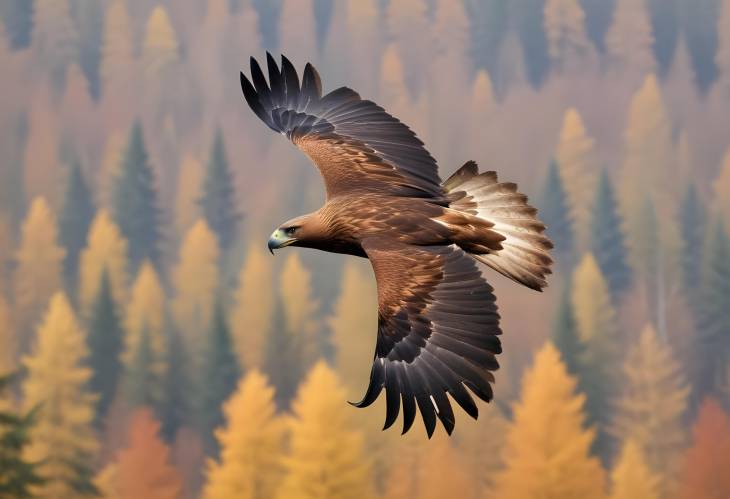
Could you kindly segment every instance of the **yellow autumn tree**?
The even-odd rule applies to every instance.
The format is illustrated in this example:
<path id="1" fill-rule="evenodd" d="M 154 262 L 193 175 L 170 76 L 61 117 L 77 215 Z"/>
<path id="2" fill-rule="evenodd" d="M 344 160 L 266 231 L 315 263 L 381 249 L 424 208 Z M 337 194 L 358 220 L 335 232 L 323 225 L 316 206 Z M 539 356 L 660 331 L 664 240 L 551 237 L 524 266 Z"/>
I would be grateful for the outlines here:
<path id="1" fill-rule="evenodd" d="M 580 115 L 575 108 L 569 108 L 565 113 L 555 155 L 562 181 L 568 196 L 578 248 L 583 249 L 588 247 L 590 234 L 589 226 L 598 173 L 594 156 L 595 142 L 588 134 Z"/>
<path id="2" fill-rule="evenodd" d="M 154 374 L 161 377 L 165 371 L 165 361 L 166 343 L 164 330 L 166 297 L 158 276 L 154 268 L 149 261 L 145 261 L 139 271 L 131 290 L 130 297 L 125 313 L 125 341 L 123 357 L 123 361 L 127 369 L 131 369 L 134 361 L 134 353 L 138 351 L 143 332 L 149 335 L 150 346 L 153 357 L 152 368 Z"/>
<path id="3" fill-rule="evenodd" d="M 85 337 L 65 296 L 57 292 L 52 298 L 47 312 L 37 334 L 37 341 L 31 355 L 22 360 L 28 374 L 22 385 L 24 410 L 39 408 L 34 425 L 30 429 L 30 444 L 24 451 L 24 456 L 28 461 L 42 463 L 39 472 L 46 478 L 46 482 L 36 488 L 36 497 L 48 499 L 94 497 L 87 487 L 98 445 L 93 430 L 96 396 L 87 392 L 87 384 L 92 375 L 91 369 L 82 364 L 88 353 Z"/>
<path id="4" fill-rule="evenodd" d="M 173 273 L 173 279 L 176 295 L 172 306 L 177 325 L 183 335 L 189 352 L 203 352 L 205 333 L 210 326 L 219 278 L 218 273 L 219 246 L 215 236 L 203 219 L 199 219 L 188 232 L 181 246 L 178 264 Z"/>
<path id="5" fill-rule="evenodd" d="M 624 444 L 615 466 L 611 474 L 611 488 L 610 499 L 659 499 L 659 491 L 660 477 L 654 473 L 647 464 L 640 446 L 632 440 L 628 440 Z"/>
<path id="6" fill-rule="evenodd" d="M 337 371 L 347 388 L 350 394 L 358 392 L 364 388 L 369 373 L 377 328 L 377 291 L 367 262 L 348 261 L 345 265 L 342 274 L 340 295 L 334 306 L 333 314 L 327 321 L 332 334 L 332 341 L 336 354 L 336 365 Z"/>
<path id="7" fill-rule="evenodd" d="M 97 188 L 99 204 L 110 210 L 111 205 L 113 186 L 122 164 L 123 153 L 127 145 L 127 139 L 125 134 L 118 131 L 110 133 L 105 144 L 100 169 L 97 178 Z"/>
<path id="8" fill-rule="evenodd" d="M 586 429 L 583 409 L 585 398 L 583 394 L 576 394 L 576 380 L 568 374 L 557 349 L 549 342 L 536 354 L 533 367 L 527 370 L 524 376 L 520 401 L 514 407 L 514 418 L 507 431 L 507 440 L 503 455 L 506 469 L 496 477 L 496 497 L 507 499 L 518 498 L 600 498 L 604 496 L 604 473 L 598 458 L 589 455 L 595 432 L 591 429 Z"/>
<path id="9" fill-rule="evenodd" d="M 643 76 L 653 71 L 656 65 L 653 50 L 654 39 L 648 9 L 646 3 L 633 0 L 617 0 L 612 23 L 606 35 L 606 49 L 613 65 L 618 69 L 631 72 Z"/>
<path id="10" fill-rule="evenodd" d="M 713 186 L 714 188 L 716 208 L 717 212 L 728 225 L 728 230 L 730 230 L 730 149 L 725 154 L 721 168 L 720 173 L 715 181 Z"/>
<path id="11" fill-rule="evenodd" d="M 175 223 L 178 234 L 182 237 L 193 225 L 201 216 L 199 203 L 204 172 L 202 165 L 196 158 L 190 155 L 186 155 L 182 161 L 178 175 L 175 203 Z"/>
<path id="12" fill-rule="evenodd" d="M 134 49 L 130 19 L 124 0 L 114 0 L 109 6 L 105 15 L 103 37 L 103 41 L 101 49 L 100 74 L 102 86 L 106 90 L 111 86 L 128 80 L 134 61 Z"/>
<path id="13" fill-rule="evenodd" d="M 334 371 L 320 360 L 313 367 L 299 389 L 296 399 L 293 403 L 293 416 L 290 421 L 290 438 L 289 449 L 284 459 L 285 475 L 276 496 L 281 499 L 335 499 L 346 497 L 354 499 L 374 497 L 371 472 L 371 464 L 364 450 L 364 437 L 352 418 L 352 413 L 344 403 L 346 393 Z"/>
<path id="14" fill-rule="evenodd" d="M 286 426 L 284 419 L 277 415 L 274 400 L 274 390 L 269 384 L 265 376 L 256 370 L 252 370 L 239 382 L 237 390 L 225 404 L 223 410 L 227 426 L 216 429 L 215 434 L 221 449 L 220 458 L 216 460 L 210 459 L 207 466 L 207 481 L 203 493 L 203 499 L 226 499 L 235 497 L 241 499 L 267 499 L 273 497 L 281 478 L 282 468 L 281 453 L 283 449 Z"/>
<path id="15" fill-rule="evenodd" d="M 320 348 L 320 340 L 318 336 L 320 324 L 316 318 L 319 307 L 318 303 L 313 297 L 310 273 L 304 266 L 296 252 L 291 252 L 284 264 L 280 277 L 280 283 L 279 288 L 281 295 L 284 311 L 286 328 L 289 333 L 299 337 L 302 350 L 303 367 L 307 369 L 321 353 Z"/>
<path id="16" fill-rule="evenodd" d="M 261 368 L 263 365 L 266 337 L 270 329 L 274 311 L 273 274 L 271 259 L 260 249 L 258 244 L 250 244 L 246 259 L 240 271 L 238 289 L 235 295 L 235 307 L 232 312 L 231 323 L 235 347 L 240 364 L 248 368 Z"/>
<path id="17" fill-rule="evenodd" d="M 412 107 L 408 89 L 406 83 L 403 65 L 396 45 L 390 43 L 383 53 L 380 71 L 380 84 L 378 94 L 381 101 L 386 105 L 393 115 L 407 123 L 412 116 Z"/>
<path id="18" fill-rule="evenodd" d="M 179 58 L 177 37 L 169 19 L 167 12 L 164 7 L 158 5 L 153 10 L 148 20 L 145 32 L 142 53 L 142 59 L 145 75 L 153 80 L 164 74 L 168 68 L 177 62 Z"/>
<path id="19" fill-rule="evenodd" d="M 86 248 L 82 252 L 80 257 L 79 302 L 84 315 L 88 315 L 100 289 L 102 275 L 106 271 L 109 277 L 112 294 L 116 303 L 126 303 L 127 291 L 127 272 L 128 260 L 127 255 L 128 245 L 119 228 L 105 209 L 101 209 L 95 217 L 88 232 Z"/>
<path id="20" fill-rule="evenodd" d="M 619 440 L 631 439 L 641 448 L 651 469 L 663 475 L 661 493 L 666 494 L 676 483 L 680 454 L 687 440 L 687 433 L 683 420 L 690 388 L 683 373 L 683 369 L 673 356 L 670 347 L 660 341 L 652 325 L 647 325 L 640 334 L 638 341 L 629 351 L 623 367 L 624 380 L 622 384 L 623 392 L 617 402 L 616 410 L 611 431 Z"/>
<path id="21" fill-rule="evenodd" d="M 547 0 L 544 4 L 544 24 L 545 32 L 548 43 L 548 50 L 550 57 L 559 68 L 566 69 L 573 69 L 590 54 L 591 46 L 586 33 L 585 24 L 585 14 L 579 0 Z"/>
<path id="22" fill-rule="evenodd" d="M 52 294 L 61 288 L 61 273 L 65 252 L 58 244 L 58 231 L 55 217 L 44 198 L 35 198 L 32 203 L 21 230 L 21 242 L 16 255 L 17 268 L 15 274 L 14 290 L 16 317 L 18 325 L 25 334 L 46 307 Z"/>

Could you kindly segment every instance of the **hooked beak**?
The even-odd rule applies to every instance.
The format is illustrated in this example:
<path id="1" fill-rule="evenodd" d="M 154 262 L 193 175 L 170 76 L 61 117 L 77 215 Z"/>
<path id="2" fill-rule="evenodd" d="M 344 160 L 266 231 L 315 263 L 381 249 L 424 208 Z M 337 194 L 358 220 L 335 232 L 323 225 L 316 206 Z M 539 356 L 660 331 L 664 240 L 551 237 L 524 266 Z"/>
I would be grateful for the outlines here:
<path id="1" fill-rule="evenodd" d="M 283 230 L 279 229 L 273 232 L 268 241 L 268 248 L 273 256 L 274 250 L 288 246 L 292 244 L 298 240 L 292 237 L 287 236 Z"/>

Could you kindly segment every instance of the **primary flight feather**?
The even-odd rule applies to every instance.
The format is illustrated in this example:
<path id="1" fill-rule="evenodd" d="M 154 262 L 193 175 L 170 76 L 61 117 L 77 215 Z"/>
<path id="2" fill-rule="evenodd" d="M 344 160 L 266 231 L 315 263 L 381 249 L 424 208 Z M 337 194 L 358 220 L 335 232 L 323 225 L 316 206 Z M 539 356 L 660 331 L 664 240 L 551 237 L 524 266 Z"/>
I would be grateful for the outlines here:
<path id="1" fill-rule="evenodd" d="M 499 182 L 495 172 L 479 173 L 476 163 L 469 161 L 442 184 L 435 160 L 411 130 L 372 101 L 362 99 L 356 92 L 344 86 L 322 96 L 321 78 L 311 64 L 306 64 L 301 79 L 291 62 L 282 55 L 280 67 L 267 52 L 268 82 L 258 62 L 251 57 L 251 80 L 241 73 L 241 88 L 250 108 L 273 130 L 286 136 L 312 160 L 324 180 L 327 198 L 321 209 L 282 224 L 269 238 L 269 250 L 295 245 L 368 258 L 373 266 L 378 292 L 378 333 L 369 386 L 362 400 L 354 405 L 364 408 L 374 402 L 384 388 L 386 399 L 386 429 L 394 423 L 403 406 L 403 433 L 412 427 L 418 408 L 430 438 L 439 419 L 449 435 L 456 424 L 449 396 L 475 419 L 479 413 L 471 393 L 488 402 L 492 399 L 493 372 L 499 367 L 495 356 L 501 352 L 499 318 L 493 289 L 481 274 L 477 261 L 532 289 L 541 290 L 550 271 L 552 246 L 525 195 L 518 192 L 515 184 Z"/>

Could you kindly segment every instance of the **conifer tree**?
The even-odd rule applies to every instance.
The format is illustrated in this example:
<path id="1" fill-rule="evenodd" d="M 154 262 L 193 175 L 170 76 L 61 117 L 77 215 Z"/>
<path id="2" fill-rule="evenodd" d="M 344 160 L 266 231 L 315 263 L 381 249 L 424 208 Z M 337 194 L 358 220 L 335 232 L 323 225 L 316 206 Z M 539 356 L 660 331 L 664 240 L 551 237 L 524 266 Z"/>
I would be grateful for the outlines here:
<path id="1" fill-rule="evenodd" d="M 514 407 L 514 418 L 507 431 L 507 442 L 503 454 L 506 469 L 496 479 L 496 497 L 507 499 L 537 497 L 603 497 L 604 472 L 597 458 L 590 456 L 590 449 L 594 436 L 594 430 L 585 429 L 585 418 L 583 414 L 584 395 L 575 393 L 577 381 L 568 374 L 556 348 L 548 343 L 536 354 L 533 366 L 524 374 L 521 399 Z"/>
<path id="2" fill-rule="evenodd" d="M 235 185 L 234 178 L 229 166 L 222 132 L 219 128 L 215 136 L 202 189 L 202 196 L 200 200 L 201 210 L 210 228 L 214 231 L 223 250 L 228 249 L 235 240 L 237 233 L 237 227 L 240 217 L 236 209 Z"/>
<path id="3" fill-rule="evenodd" d="M 179 260 L 173 274 L 176 296 L 172 306 L 178 328 L 183 334 L 188 352 L 203 352 L 204 334 L 210 327 L 216 293 L 219 283 L 219 275 L 218 271 L 219 249 L 216 237 L 204 220 L 200 219 L 188 232 L 181 246 Z M 201 357 L 191 359 L 198 368 Z"/>
<path id="4" fill-rule="evenodd" d="M 182 479 L 179 473 L 170 463 L 169 449 L 159 437 L 159 424 L 155 419 L 153 414 L 148 408 L 141 408 L 134 413 L 130 421 L 129 432 L 129 446 L 120 452 L 116 461 L 114 487 L 118 495 L 114 498 L 123 499 L 151 498 L 160 499 L 180 499 L 182 495 Z"/>
<path id="5" fill-rule="evenodd" d="M 397 2 L 389 2 L 385 18 L 387 22 L 387 31 L 394 43 L 404 65 L 403 69 L 407 88 L 412 96 L 416 96 L 421 92 L 423 84 L 419 72 L 428 65 L 428 60 L 422 46 L 424 42 L 423 34 L 429 31 L 429 23 L 426 2 L 419 0 L 404 0 Z M 381 79 L 385 76 L 381 72 Z M 402 28 L 408 25 L 408 29 Z"/>
<path id="6" fill-rule="evenodd" d="M 239 274 L 239 285 L 234 298 L 235 303 L 231 318 L 231 325 L 233 333 L 235 348 L 240 365 L 248 369 L 263 367 L 266 348 L 266 340 L 269 336 L 274 309 L 275 300 L 272 283 L 274 279 L 271 261 L 260 247 L 252 243 L 248 249 L 246 258 Z"/>
<path id="7" fill-rule="evenodd" d="M 290 498 L 332 499 L 348 495 L 352 499 L 374 497 L 370 463 L 364 451 L 364 437 L 351 418 L 350 413 L 341 402 L 345 396 L 345 391 L 336 375 L 323 361 L 319 361 L 313 367 L 299 389 L 293 408 L 293 417 L 290 422 L 291 440 L 285 466 L 285 476 L 275 497 Z M 328 418 L 322 419 L 320 414 L 329 414 Z"/>
<path id="8" fill-rule="evenodd" d="M 304 266 L 297 253 L 291 253 L 287 258 L 281 273 L 279 287 L 284 313 L 286 333 L 296 339 L 305 371 L 313 363 L 315 359 L 322 355 L 325 349 L 324 340 L 320 335 L 320 325 L 316 319 L 319 306 L 313 296 L 310 273 Z"/>
<path id="9" fill-rule="evenodd" d="M 626 261 L 627 253 L 624 236 L 622 228 L 623 222 L 619 213 L 611 181 L 608 172 L 604 168 L 599 179 L 590 219 L 590 249 L 608 283 L 614 301 L 631 285 L 631 271 Z"/>
<path id="10" fill-rule="evenodd" d="M 208 439 L 212 439 L 212 431 L 223 423 L 222 406 L 234 390 L 241 373 L 232 345 L 232 338 L 225 314 L 225 310 L 219 298 L 216 304 L 207 338 L 207 344 L 203 361 L 201 408 L 201 421 L 204 436 Z"/>
<path id="11" fill-rule="evenodd" d="M 0 407 L 0 497 L 7 498 L 28 498 L 33 497 L 32 488 L 40 485 L 44 482 L 38 473 L 38 463 L 26 461 L 23 457 L 24 450 L 30 445 L 29 434 L 38 410 L 33 410 L 23 415 L 8 411 L 4 407 Z M 7 397 L 5 393 L 8 389 L 12 380 L 12 375 L 0 373 L 0 400 Z"/>
<path id="12" fill-rule="evenodd" d="M 660 245 L 661 238 L 658 215 L 654 204 L 649 196 L 644 198 L 640 211 L 633 218 L 633 225 L 637 231 L 637 237 L 632 240 L 632 263 L 634 267 L 634 272 L 643 279 L 649 290 L 654 290 L 656 277 L 661 267 L 661 255 L 664 250 Z"/>
<path id="13" fill-rule="evenodd" d="M 652 48 L 654 41 L 649 15 L 646 3 L 632 0 L 617 0 L 613 16 L 613 20 L 610 28 L 606 35 L 606 49 L 612 63 L 619 69 L 633 72 L 642 77 L 655 69 L 656 64 Z"/>
<path id="14" fill-rule="evenodd" d="M 714 190 L 716 207 L 718 212 L 726 222 L 730 220 L 730 150 L 729 148 L 724 157 L 720 172 L 713 186 Z"/>
<path id="15" fill-rule="evenodd" d="M 355 262 L 347 262 L 344 267 L 342 274 L 340 295 L 334 306 L 333 314 L 327 321 L 332 334 L 332 340 L 336 356 L 336 370 L 348 390 L 357 390 L 361 388 L 363 374 L 369 372 L 373 347 L 372 333 L 377 330 L 377 316 L 374 312 L 377 308 L 377 294 L 374 284 L 362 267 Z"/>
<path id="16" fill-rule="evenodd" d="M 162 383 L 162 401 L 159 411 L 162 422 L 162 434 L 167 442 L 174 441 L 178 429 L 184 425 L 192 423 L 191 411 L 193 412 L 190 389 L 192 382 L 188 368 L 189 364 L 188 355 L 181 335 L 173 327 L 167 327 L 167 345 L 165 361 L 167 367 Z"/>
<path id="17" fill-rule="evenodd" d="M 702 243 L 705 232 L 705 209 L 699 197 L 694 183 L 690 183 L 688 186 L 679 209 L 679 216 L 680 232 L 682 237 L 681 250 L 682 278 L 685 290 L 689 293 L 696 291 L 700 283 L 702 256 Z"/>
<path id="18" fill-rule="evenodd" d="M 577 248 L 586 248 L 588 243 L 590 208 L 591 197 L 595 191 L 597 172 L 594 162 L 594 140 L 588 135 L 580 115 L 575 108 L 571 108 L 566 111 L 555 155 L 560 172 L 562 182 L 567 194 L 570 205 L 569 209 L 572 216 Z"/>
<path id="19" fill-rule="evenodd" d="M 62 208 L 59 219 L 59 230 L 60 244 L 65 250 L 64 269 L 67 283 L 71 284 L 70 288 L 75 290 L 76 278 L 78 274 L 79 257 L 95 212 L 91 193 L 82 173 L 80 165 L 77 161 L 72 161 L 70 168 Z"/>
<path id="20" fill-rule="evenodd" d="M 91 369 L 82 364 L 88 353 L 84 335 L 65 296 L 57 292 L 52 298 L 47 312 L 38 330 L 37 341 L 31 355 L 23 360 L 28 374 L 22 385 L 24 407 L 26 411 L 39 407 L 36 421 L 30 430 L 30 445 L 25 448 L 23 456 L 28 462 L 43 462 L 39 471 L 47 480 L 34 491 L 40 497 L 73 497 L 78 498 L 93 497 L 96 492 L 91 480 L 95 454 L 98 446 L 93 430 L 94 410 L 96 396 L 89 393 L 87 386 L 92 375 Z"/>
<path id="21" fill-rule="evenodd" d="M 622 384 L 623 392 L 618 399 L 611 430 L 615 437 L 626 440 L 631 439 L 642 449 L 650 468 L 664 477 L 660 493 L 664 494 L 671 489 L 678 470 L 678 453 L 682 448 L 686 439 L 682 419 L 686 410 L 689 387 L 682 373 L 682 368 L 674 358 L 669 346 L 660 342 L 654 329 L 649 325 L 642 331 L 637 343 L 631 348 L 626 357 L 623 369 L 624 380 Z"/>
<path id="22" fill-rule="evenodd" d="M 199 161 L 192 156 L 186 155 L 181 163 L 178 175 L 175 202 L 175 223 L 178 235 L 181 237 L 185 235 L 192 226 L 201 216 L 201 211 L 198 201 L 201 197 L 203 177 L 204 173 L 203 168 Z"/>
<path id="23" fill-rule="evenodd" d="M 165 74 L 170 67 L 179 60 L 179 48 L 176 34 L 171 24 L 168 14 L 164 7 L 158 5 L 153 10 L 147 22 L 142 51 L 142 59 L 145 75 L 153 81 Z"/>
<path id="24" fill-rule="evenodd" d="M 0 293 L 0 376 L 6 375 L 16 370 L 17 356 L 17 342 L 16 333 L 9 308 L 3 294 Z M 0 398 L 0 405 L 3 405 L 3 399 Z"/>
<path id="25" fill-rule="evenodd" d="M 8 0 L 0 11 L 3 15 L 5 31 L 11 48 L 15 50 L 23 49 L 29 46 L 31 42 L 31 34 L 33 26 L 33 2 L 25 0 Z"/>
<path id="26" fill-rule="evenodd" d="M 378 94 L 386 106 L 392 110 L 393 115 L 398 117 L 403 120 L 407 120 L 413 116 L 411 100 L 406 82 L 403 64 L 396 45 L 391 43 L 386 48 L 383 54 L 380 69 L 380 80 Z"/>
<path id="27" fill-rule="evenodd" d="M 59 86 L 63 81 L 67 65 L 73 62 L 77 56 L 79 39 L 78 34 L 74 26 L 71 14 L 69 0 L 48 0 L 34 2 L 34 10 L 32 42 L 39 64 L 48 71 L 55 84 Z"/>
<path id="28" fill-rule="evenodd" d="M 86 248 L 82 251 L 80 259 L 79 303 L 83 312 L 87 317 L 95 300 L 99 294 L 102 274 L 107 273 L 112 296 L 115 302 L 120 305 L 126 302 L 128 278 L 127 274 L 128 262 L 127 254 L 128 250 L 128 244 L 106 210 L 102 209 L 98 212 L 93 221 L 90 228 Z"/>
<path id="29" fill-rule="evenodd" d="M 585 29 L 585 15 L 579 0 L 547 0 L 544 4 L 544 28 L 548 44 L 550 58 L 559 67 L 565 69 L 571 62 L 575 63 L 585 59 L 591 48 Z"/>
<path id="30" fill-rule="evenodd" d="M 715 499 L 721 499 L 730 495 L 730 476 L 727 472 L 730 462 L 730 418 L 717 401 L 711 398 L 705 400 L 702 405 L 693 428 L 693 439 L 691 447 L 687 450 L 684 459 L 684 465 L 681 473 L 678 498 L 686 499 L 702 498 Z"/>
<path id="31" fill-rule="evenodd" d="M 558 261 L 563 265 L 567 265 L 570 261 L 574 243 L 573 236 L 572 218 L 569 207 L 566 202 L 567 198 L 558 167 L 554 160 L 549 165 L 540 203 L 540 216 L 547 228 L 546 233 L 554 245 L 554 253 Z"/>
<path id="32" fill-rule="evenodd" d="M 96 416 L 97 423 L 103 420 L 116 393 L 121 371 L 121 357 L 123 338 L 123 333 L 117 305 L 114 299 L 109 272 L 103 271 L 98 292 L 91 307 L 88 325 L 89 363 L 93 373 L 90 382 L 90 387 L 93 392 L 99 394 Z"/>
<path id="33" fill-rule="evenodd" d="M 287 327 L 284 315 L 284 307 L 280 298 L 275 300 L 273 319 L 267 336 L 262 364 L 264 372 L 270 380 L 275 389 L 275 398 L 277 405 L 280 409 L 287 409 L 296 392 L 297 384 L 306 371 L 303 366 L 301 342 L 303 337 L 292 334 Z"/>
<path id="34" fill-rule="evenodd" d="M 571 295 L 570 282 L 566 281 L 564 287 L 553 323 L 552 334 L 552 341 L 560 353 L 569 374 L 577 378 L 580 384 L 581 377 L 585 372 L 585 358 L 586 348 L 579 334 L 578 327 L 576 323 L 575 313 Z"/>
<path id="35" fill-rule="evenodd" d="M 133 125 L 120 170 L 113 186 L 112 201 L 114 219 L 129 243 L 129 256 L 132 270 L 136 270 L 145 258 L 157 263 L 159 256 L 160 235 L 159 222 L 160 217 L 153 171 L 148 161 L 141 124 L 138 122 Z"/>
<path id="36" fill-rule="evenodd" d="M 14 293 L 17 323 L 24 337 L 20 347 L 23 351 L 29 344 L 28 331 L 47 305 L 52 294 L 61 288 L 62 263 L 66 252 L 58 245 L 56 220 L 44 198 L 36 198 L 31 205 L 27 216 L 21 229 L 21 241 L 16 256 L 16 265 Z"/>
<path id="37" fill-rule="evenodd" d="M 276 414 L 276 407 L 274 401 L 274 390 L 268 383 L 266 377 L 256 370 L 252 370 L 239 382 L 236 390 L 223 407 L 226 424 L 216 430 L 215 435 L 221 450 L 219 460 L 208 460 L 206 475 L 207 479 L 203 492 L 203 499 L 227 499 L 233 497 L 244 499 L 265 499 L 273 497 L 279 485 L 282 472 L 282 462 L 279 456 L 282 451 L 286 429 L 284 420 Z"/>
<path id="38" fill-rule="evenodd" d="M 728 364 L 730 357 L 730 301 L 730 242 L 724 229 L 722 221 L 718 221 L 714 230 L 710 233 L 703 256 L 701 274 L 701 287 L 699 291 L 700 304 L 698 306 L 698 330 L 701 335 L 703 349 L 702 374 L 702 386 L 711 389 L 723 383 L 729 371 Z"/>
<path id="39" fill-rule="evenodd" d="M 104 33 L 102 46 L 100 74 L 102 86 L 105 93 L 127 79 L 134 64 L 134 58 L 132 32 L 129 16 L 126 6 L 126 2 L 122 0 L 115 0 L 109 6 L 106 13 L 104 23 Z"/>
<path id="40" fill-rule="evenodd" d="M 126 397 L 131 407 L 139 407 L 143 406 L 158 407 L 162 400 L 163 395 L 161 391 L 162 381 L 154 370 L 155 358 L 151 343 L 149 328 L 145 326 L 139 333 L 139 339 L 135 349 L 132 353 L 131 360 L 127 368 L 126 379 Z"/>
<path id="41" fill-rule="evenodd" d="M 604 429 L 611 416 L 611 403 L 617 383 L 615 371 L 618 357 L 616 313 L 612 304 L 608 286 L 592 254 L 586 254 L 574 272 L 572 287 L 572 300 L 579 336 L 585 348 L 582 358 L 580 374 L 580 384 L 586 395 L 586 409 L 590 423 L 598 425 L 598 436 L 595 449 L 605 456 L 608 449 L 608 439 Z"/>
<path id="42" fill-rule="evenodd" d="M 610 499 L 659 499 L 659 489 L 660 477 L 654 473 L 647 464 L 639 445 L 629 439 L 624 443 L 620 454 L 611 474 L 611 490 Z"/>

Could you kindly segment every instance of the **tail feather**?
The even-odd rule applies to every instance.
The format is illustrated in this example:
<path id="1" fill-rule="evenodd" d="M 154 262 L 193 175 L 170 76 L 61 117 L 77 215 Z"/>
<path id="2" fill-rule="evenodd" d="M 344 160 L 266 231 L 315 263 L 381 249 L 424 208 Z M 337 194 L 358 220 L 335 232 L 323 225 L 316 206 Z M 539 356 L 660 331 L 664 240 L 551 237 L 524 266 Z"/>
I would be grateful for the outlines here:
<path id="1" fill-rule="evenodd" d="M 501 242 L 501 249 L 483 254 L 471 254 L 474 258 L 506 276 L 532 289 L 541 290 L 547 285 L 546 278 L 551 272 L 550 267 L 552 260 L 549 254 L 552 244 L 544 234 L 545 226 L 536 218 L 537 210 L 528 204 L 527 196 L 517 191 L 517 185 L 513 183 L 499 183 L 496 172 L 490 171 L 479 174 L 476 163 L 469 161 L 444 182 L 443 186 L 451 200 L 450 208 L 471 214 L 494 224 L 491 230 L 506 238 Z"/>

